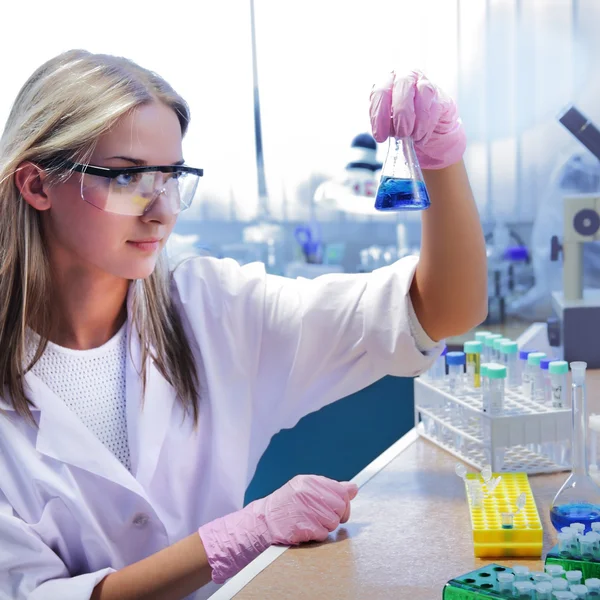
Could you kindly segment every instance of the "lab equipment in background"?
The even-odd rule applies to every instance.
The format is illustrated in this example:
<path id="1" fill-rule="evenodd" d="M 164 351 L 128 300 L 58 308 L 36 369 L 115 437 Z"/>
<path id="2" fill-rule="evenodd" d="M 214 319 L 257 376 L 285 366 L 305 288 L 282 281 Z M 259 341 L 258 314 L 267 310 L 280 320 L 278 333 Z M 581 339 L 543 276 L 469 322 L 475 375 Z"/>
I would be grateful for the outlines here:
<path id="1" fill-rule="evenodd" d="M 314 196 L 315 205 L 322 208 L 342 211 L 353 214 L 374 215 L 373 205 L 380 179 L 379 173 L 383 164 L 377 160 L 377 145 L 373 137 L 366 132 L 353 137 L 345 168 L 341 174 L 321 184 L 316 190 Z"/>
<path id="2" fill-rule="evenodd" d="M 548 343 L 550 350 L 549 356 L 551 356 L 553 360 L 563 360 L 563 351 L 561 337 L 561 325 L 560 320 L 555 317 L 550 317 L 546 320 L 547 336 Z"/>
<path id="3" fill-rule="evenodd" d="M 501 346 L 501 351 L 504 358 L 503 362 L 506 366 L 507 370 L 507 383 L 510 389 L 518 389 L 521 385 L 521 376 L 519 367 L 518 350 L 518 343 L 513 341 L 507 340 Z"/>
<path id="4" fill-rule="evenodd" d="M 384 164 L 375 202 L 375 209 L 382 211 L 413 210 L 424 210 L 430 206 L 430 201 L 416 154 L 412 138 L 406 137 L 398 138 L 390 137 L 387 156 Z"/>
<path id="5" fill-rule="evenodd" d="M 323 255 L 323 247 L 321 242 L 320 227 L 316 224 L 307 225 L 295 227 L 294 236 L 301 249 L 306 262 L 310 264 L 318 264 L 322 263 Z"/>
<path id="6" fill-rule="evenodd" d="M 467 382 L 470 387 L 475 388 L 481 388 L 481 354 L 483 346 L 481 342 L 477 341 L 464 342 L 464 352 L 466 356 L 466 366 Z"/>
<path id="7" fill-rule="evenodd" d="M 283 257 L 283 242 L 285 233 L 281 225 L 265 220 L 261 220 L 244 228 L 242 234 L 244 244 L 253 245 L 259 253 L 261 262 L 263 262 L 268 273 L 282 275 L 284 270 Z"/>
<path id="8" fill-rule="evenodd" d="M 567 379 L 568 369 L 568 363 L 565 361 L 551 361 L 548 368 L 550 379 L 552 403 L 552 407 L 559 409 L 569 408 Z"/>
<path id="9" fill-rule="evenodd" d="M 502 387 L 506 377 L 507 366 L 483 362 L 480 367 L 481 388 L 467 386 L 460 394 L 452 394 L 440 376 L 435 374 L 435 365 L 426 373 L 414 380 L 415 400 L 415 425 L 417 433 L 475 467 L 481 468 L 490 463 L 495 473 L 516 470 L 533 473 L 565 471 L 570 468 L 571 411 L 567 407 L 557 408 L 522 393 L 522 387 L 505 387 L 503 402 L 494 402 L 493 412 L 489 386 Z M 496 398 L 500 396 L 501 390 L 496 390 Z"/>
<path id="10" fill-rule="evenodd" d="M 359 251 L 360 263 L 357 267 L 357 272 L 370 272 L 378 268 L 389 265 L 396 261 L 399 258 L 396 247 L 392 246 L 385 247 L 374 245 Z"/>
<path id="11" fill-rule="evenodd" d="M 577 523 L 585 524 L 585 531 L 590 531 L 592 523 L 600 521 L 600 488 L 588 474 L 587 446 L 586 442 L 588 421 L 585 381 L 587 364 L 583 362 L 572 362 L 570 365 L 572 373 L 571 403 L 572 407 L 572 472 L 560 489 L 553 500 L 550 511 L 551 521 L 558 532 L 562 527 Z"/>

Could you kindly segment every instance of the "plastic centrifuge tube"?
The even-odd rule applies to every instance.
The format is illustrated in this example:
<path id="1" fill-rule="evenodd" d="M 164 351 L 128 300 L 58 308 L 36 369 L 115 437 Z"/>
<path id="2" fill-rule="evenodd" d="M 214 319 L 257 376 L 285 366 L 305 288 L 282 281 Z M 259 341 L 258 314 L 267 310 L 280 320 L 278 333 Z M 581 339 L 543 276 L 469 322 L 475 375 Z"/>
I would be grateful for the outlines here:
<path id="1" fill-rule="evenodd" d="M 541 571 L 537 572 L 531 572 L 530 576 L 532 577 L 535 583 L 548 582 L 550 582 L 552 578 L 548 573 Z"/>
<path id="2" fill-rule="evenodd" d="M 582 560 L 590 561 L 594 559 L 594 547 L 596 542 L 595 535 L 591 532 L 578 537 L 579 547 L 579 552 Z"/>
<path id="3" fill-rule="evenodd" d="M 554 591 L 567 591 L 569 586 L 569 584 L 567 580 L 561 577 L 556 578 L 556 577 L 552 579 L 552 586 Z"/>
<path id="4" fill-rule="evenodd" d="M 507 381 L 508 387 L 514 389 L 521 386 L 521 379 L 518 361 L 518 346 L 517 342 L 511 341 L 506 341 L 502 343 L 500 350 L 503 356 L 503 363 L 507 368 Z"/>
<path id="5" fill-rule="evenodd" d="M 528 581 L 517 581 L 513 584 L 516 592 L 516 598 L 519 600 L 525 600 L 534 598 L 535 586 L 532 582 Z"/>
<path id="6" fill-rule="evenodd" d="M 564 574 L 564 569 L 562 565 L 556 564 L 546 564 L 545 567 L 545 571 L 553 578 L 561 578 Z"/>
<path id="7" fill-rule="evenodd" d="M 533 401 L 536 398 L 538 389 L 543 391 L 542 381 L 543 383 L 542 372 L 540 368 L 540 363 L 542 359 L 546 358 L 546 354 L 542 352 L 533 352 L 528 355 L 527 372 L 528 374 L 529 388 L 524 394 Z"/>
<path id="8" fill-rule="evenodd" d="M 515 575 L 515 582 L 529 581 L 530 573 L 529 567 L 525 566 L 517 565 L 513 567 L 513 571 Z"/>
<path id="9" fill-rule="evenodd" d="M 389 140 L 389 147 L 387 156 L 381 173 L 381 177 L 375 200 L 375 209 L 383 211 L 416 210 L 422 210 L 430 207 L 430 201 L 416 154 L 412 138 L 408 137 L 395 138 L 391 136 Z"/>
<path id="10" fill-rule="evenodd" d="M 574 585 L 570 586 L 570 591 L 575 595 L 578 600 L 587 600 L 588 596 L 588 589 L 584 584 Z"/>
<path id="11" fill-rule="evenodd" d="M 600 560 L 600 535 L 595 531 L 591 531 L 586 533 L 584 537 L 592 543 L 592 552 L 594 560 Z"/>
<path id="12" fill-rule="evenodd" d="M 448 388 L 450 393 L 457 396 L 463 392 L 464 376 L 464 369 L 466 360 L 464 352 L 448 352 L 446 355 L 446 363 L 448 367 Z"/>
<path id="13" fill-rule="evenodd" d="M 516 510 L 514 513 L 506 512 L 501 512 L 501 525 L 503 529 L 512 529 L 514 526 L 514 517 L 522 511 L 525 506 L 526 502 L 526 493 L 521 493 L 518 497 L 516 501 Z M 515 568 L 526 569 L 528 574 L 530 570 L 526 567 L 517 567 Z M 542 575 L 546 575 L 543 572 Z"/>
<path id="14" fill-rule="evenodd" d="M 568 372 L 568 363 L 565 361 L 550 361 L 548 368 L 550 378 L 552 402 L 552 406 L 557 409 L 565 409 L 569 407 L 568 396 L 567 376 Z"/>
<path id="15" fill-rule="evenodd" d="M 540 368 L 542 372 L 542 386 L 541 390 L 536 390 L 537 398 L 542 401 L 545 405 L 550 406 L 552 403 L 552 393 L 550 376 L 549 371 L 549 365 L 552 361 L 547 358 L 540 360 Z"/>
<path id="16" fill-rule="evenodd" d="M 572 558 L 572 541 L 574 538 L 573 534 L 565 532 L 561 532 L 557 534 L 558 544 L 558 550 L 560 555 L 564 558 Z"/>
<path id="17" fill-rule="evenodd" d="M 506 378 L 507 370 L 505 366 L 497 364 L 489 364 L 487 368 L 487 375 L 489 382 L 489 399 L 490 415 L 502 415 L 504 408 L 505 382 Z"/>
<path id="18" fill-rule="evenodd" d="M 487 355 L 483 358 L 487 362 L 496 362 L 499 360 L 494 349 L 494 340 L 503 338 L 502 334 L 491 334 L 485 338 L 484 344 L 487 351 Z"/>
<path id="19" fill-rule="evenodd" d="M 547 581 L 537 583 L 535 587 L 536 591 L 536 600 L 552 600 L 552 584 Z"/>
<path id="20" fill-rule="evenodd" d="M 532 351 L 522 350 L 519 353 L 519 367 L 521 376 L 522 386 L 522 393 L 527 396 L 530 390 L 528 369 L 527 368 L 527 362 L 528 356 Z"/>
<path id="21" fill-rule="evenodd" d="M 482 407 L 482 411 L 489 414 L 489 384 L 488 371 L 489 363 L 482 363 L 480 367 L 481 381 Z"/>
<path id="22" fill-rule="evenodd" d="M 512 597 L 514 590 L 514 585 L 515 575 L 512 573 L 504 572 L 500 572 L 497 574 L 498 588 L 499 593 Z"/>
<path id="23" fill-rule="evenodd" d="M 464 352 L 466 356 L 466 366 L 467 382 L 470 387 L 475 388 L 481 388 L 481 354 L 483 347 L 482 343 L 478 341 L 469 341 L 464 343 Z"/>
<path id="24" fill-rule="evenodd" d="M 582 579 L 582 571 L 578 570 L 570 570 L 565 573 L 565 577 L 569 584 L 569 586 L 576 585 L 580 584 Z"/>
<path id="25" fill-rule="evenodd" d="M 600 596 L 600 579 L 598 578 L 589 578 L 585 580 L 585 584 L 588 589 L 588 593 L 597 592 Z"/>

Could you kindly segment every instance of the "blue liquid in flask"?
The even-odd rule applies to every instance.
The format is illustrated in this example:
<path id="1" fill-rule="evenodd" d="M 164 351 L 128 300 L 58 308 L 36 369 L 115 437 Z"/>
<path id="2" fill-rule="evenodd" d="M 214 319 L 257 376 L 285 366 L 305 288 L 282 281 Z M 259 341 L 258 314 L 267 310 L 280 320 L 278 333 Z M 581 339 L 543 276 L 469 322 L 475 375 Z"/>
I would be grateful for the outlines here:
<path id="1" fill-rule="evenodd" d="M 585 525 L 585 532 L 591 531 L 591 524 L 595 522 L 600 522 L 600 505 L 585 503 L 571 503 L 552 507 L 550 514 L 551 521 L 556 530 L 560 531 L 562 527 L 568 527 L 573 523 L 581 523 Z"/>
<path id="2" fill-rule="evenodd" d="M 411 179 L 400 179 L 387 176 L 383 176 L 378 189 L 375 204 L 375 208 L 382 211 L 391 210 L 422 210 L 429 207 L 430 203 L 427 191 L 424 182 Z"/>

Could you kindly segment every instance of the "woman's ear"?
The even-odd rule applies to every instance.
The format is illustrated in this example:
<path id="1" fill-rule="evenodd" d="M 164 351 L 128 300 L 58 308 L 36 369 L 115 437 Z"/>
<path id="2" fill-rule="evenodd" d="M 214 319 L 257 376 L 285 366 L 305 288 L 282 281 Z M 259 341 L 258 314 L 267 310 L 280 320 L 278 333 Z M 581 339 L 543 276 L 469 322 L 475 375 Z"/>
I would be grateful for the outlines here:
<path id="1" fill-rule="evenodd" d="M 15 183 L 23 199 L 31 206 L 37 210 L 41 211 L 48 210 L 51 206 L 51 202 L 44 189 L 44 181 L 46 178 L 46 173 L 42 168 L 31 162 L 27 161 L 20 164 L 15 173 Z"/>

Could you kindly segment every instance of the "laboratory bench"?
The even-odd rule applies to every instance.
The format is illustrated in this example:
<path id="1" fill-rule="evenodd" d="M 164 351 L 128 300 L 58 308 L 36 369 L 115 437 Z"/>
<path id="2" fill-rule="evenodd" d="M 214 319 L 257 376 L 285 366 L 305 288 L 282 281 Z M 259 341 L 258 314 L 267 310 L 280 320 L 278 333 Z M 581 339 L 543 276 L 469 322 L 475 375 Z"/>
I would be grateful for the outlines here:
<path id="1" fill-rule="evenodd" d="M 534 570 L 543 570 L 542 560 L 514 559 L 478 559 L 474 557 L 469 513 L 463 481 L 454 473 L 457 458 L 422 438 L 412 429 L 352 479 L 361 487 L 353 503 L 351 519 L 331 534 L 325 543 L 288 548 L 272 547 L 214 594 L 212 599 L 259 600 L 369 599 L 432 600 L 441 599 L 444 584 L 451 579 L 493 562 L 505 565 L 523 564 Z M 568 473 L 529 475 L 530 483 L 544 529 L 544 556 L 556 543 L 555 532 L 549 518 L 550 503 Z M 600 370 L 587 372 L 587 395 L 589 412 L 600 412 Z"/>

